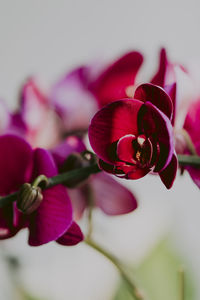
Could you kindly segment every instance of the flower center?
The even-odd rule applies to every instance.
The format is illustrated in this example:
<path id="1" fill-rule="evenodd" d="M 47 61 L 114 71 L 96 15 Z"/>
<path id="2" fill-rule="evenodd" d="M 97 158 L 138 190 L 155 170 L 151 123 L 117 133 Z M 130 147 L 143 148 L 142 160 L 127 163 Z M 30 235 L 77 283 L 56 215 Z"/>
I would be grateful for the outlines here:
<path id="1" fill-rule="evenodd" d="M 138 165 L 141 167 L 146 167 L 150 165 L 150 163 L 152 155 L 152 146 L 150 142 L 144 135 L 139 135 L 132 143 L 132 145 L 135 153 L 133 157 L 137 165 Z"/>
<path id="2" fill-rule="evenodd" d="M 136 136 L 130 134 L 123 137 L 118 141 L 117 148 L 117 154 L 120 161 L 124 162 L 128 165 L 136 165 L 142 168 L 150 167 L 151 163 L 153 149 L 151 141 L 144 135 L 140 135 L 136 137 Z"/>

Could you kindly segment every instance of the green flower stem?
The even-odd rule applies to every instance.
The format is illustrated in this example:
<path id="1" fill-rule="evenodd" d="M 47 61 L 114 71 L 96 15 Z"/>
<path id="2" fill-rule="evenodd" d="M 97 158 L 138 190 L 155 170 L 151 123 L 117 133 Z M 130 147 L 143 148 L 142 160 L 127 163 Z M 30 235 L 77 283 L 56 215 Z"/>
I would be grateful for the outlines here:
<path id="1" fill-rule="evenodd" d="M 99 165 L 95 164 L 90 166 L 84 167 L 63 173 L 61 173 L 51 178 L 49 178 L 49 182 L 47 188 L 53 187 L 54 186 L 58 184 L 62 184 L 63 183 L 80 177 L 81 179 L 83 176 L 84 175 L 89 175 L 97 173 L 101 171 L 98 166 Z"/>
<path id="2" fill-rule="evenodd" d="M 44 179 L 48 181 L 48 185 L 43 189 L 47 189 L 59 184 L 66 183 L 66 182 L 76 178 L 82 178 L 83 175 L 88 175 L 94 174 L 100 172 L 100 170 L 97 164 L 96 164 L 89 166 L 78 169 L 74 169 L 74 170 L 59 174 L 50 178 L 45 178 L 45 176 L 41 175 L 36 178 L 33 183 L 34 185 L 44 181 Z M 18 192 L 14 192 L 16 193 L 13 193 L 3 197 L 0 197 L 0 208 L 10 204 L 15 201 L 17 200 Z"/>
<path id="3" fill-rule="evenodd" d="M 200 156 L 194 155 L 178 155 L 178 160 L 179 164 L 183 166 L 188 165 L 196 167 L 200 167 Z"/>
<path id="4" fill-rule="evenodd" d="M 122 264 L 116 257 L 109 252 L 103 248 L 98 244 L 90 239 L 86 238 L 84 241 L 85 243 L 100 253 L 108 259 L 118 270 L 121 276 L 126 283 L 130 293 L 132 296 L 134 300 L 144 300 L 143 296 L 138 289 L 130 276 L 123 265 Z"/>
<path id="5" fill-rule="evenodd" d="M 98 166 L 97 164 L 94 164 L 89 166 L 62 173 L 59 174 L 50 178 L 47 178 L 43 175 L 37 176 L 39 177 L 35 179 L 33 185 L 38 184 L 42 182 L 43 181 L 47 181 L 48 183 L 44 189 L 47 189 L 56 185 L 72 180 L 72 179 L 81 178 L 85 175 L 89 175 L 97 173 L 101 171 Z M 185 166 L 185 165 L 189 165 L 200 168 L 200 156 L 194 155 L 178 155 L 178 158 L 179 164 Z M 10 194 L 9 195 L 0 197 L 0 208 L 10 204 L 15 201 L 16 201 L 18 195 L 18 191 L 14 193 Z"/>
<path id="6" fill-rule="evenodd" d="M 4 207 L 4 206 L 8 205 L 17 200 L 18 192 L 17 192 L 10 194 L 4 197 L 0 197 L 0 208 Z"/>
<path id="7" fill-rule="evenodd" d="M 44 182 L 45 184 L 45 186 L 47 186 L 49 182 L 47 177 L 44 175 L 40 175 L 33 181 L 32 185 L 33 187 L 37 187 L 42 183 Z"/>
<path id="8" fill-rule="evenodd" d="M 179 298 L 180 300 L 184 300 L 185 298 L 185 278 L 184 269 L 182 268 L 180 268 L 178 272 L 179 278 L 179 282 L 180 280 L 179 284 L 180 288 Z"/>

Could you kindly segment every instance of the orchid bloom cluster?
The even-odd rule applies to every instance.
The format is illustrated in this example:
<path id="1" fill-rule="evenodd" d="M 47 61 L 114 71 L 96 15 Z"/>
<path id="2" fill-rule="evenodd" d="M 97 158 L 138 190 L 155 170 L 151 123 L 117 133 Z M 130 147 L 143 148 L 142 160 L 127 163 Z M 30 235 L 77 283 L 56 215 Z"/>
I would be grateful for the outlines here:
<path id="1" fill-rule="evenodd" d="M 95 207 L 101 209 L 106 215 L 118 215 L 133 212 L 137 207 L 137 200 L 133 193 L 124 187 L 115 177 L 133 180 L 138 179 L 148 174 L 157 174 L 167 189 L 171 188 L 176 176 L 178 165 L 177 154 L 200 155 L 200 137 L 199 133 L 200 123 L 200 93 L 192 74 L 182 65 L 170 62 L 167 57 L 166 50 L 162 49 L 160 53 L 158 69 L 147 82 L 138 82 L 137 77 L 143 63 L 143 56 L 138 52 L 134 51 L 126 54 L 117 60 L 100 68 L 92 64 L 79 67 L 67 74 L 57 82 L 46 92 L 39 86 L 34 78 L 28 79 L 21 89 L 18 108 L 15 112 L 9 111 L 4 102 L 0 103 L 1 116 L 0 133 L 0 201 L 10 194 L 17 192 L 17 199 L 11 202 L 4 202 L 0 209 L 0 239 L 11 238 L 23 229 L 28 229 L 29 234 L 28 243 L 32 246 L 38 246 L 53 241 L 63 245 L 74 245 L 84 240 L 83 234 L 77 222 L 81 218 L 85 216 L 85 212 Z M 38 176 L 44 175 L 46 179 L 97 163 L 100 172 L 61 182 L 46 189 L 44 182 L 38 182 Z M 196 185 L 200 188 L 200 170 L 190 165 L 180 167 L 181 171 L 187 170 Z M 90 144 L 96 155 L 88 151 L 84 140 L 88 132 Z"/>

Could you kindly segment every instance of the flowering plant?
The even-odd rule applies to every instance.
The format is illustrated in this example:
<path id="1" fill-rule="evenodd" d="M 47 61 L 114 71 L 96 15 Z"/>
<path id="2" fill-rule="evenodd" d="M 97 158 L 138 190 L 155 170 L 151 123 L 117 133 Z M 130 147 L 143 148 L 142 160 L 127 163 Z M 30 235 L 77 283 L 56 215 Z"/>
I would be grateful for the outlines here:
<path id="1" fill-rule="evenodd" d="M 83 66 L 72 71 L 45 92 L 38 86 L 35 79 L 31 78 L 22 86 L 19 107 L 16 112 L 10 112 L 2 102 L 0 108 L 3 116 L 1 120 L 0 157 L 0 239 L 9 239 L 25 228 L 29 230 L 28 244 L 32 246 L 39 246 L 54 241 L 64 246 L 71 246 L 83 241 L 101 253 L 113 262 L 126 282 L 134 299 L 145 299 L 130 278 L 123 264 L 99 245 L 92 238 L 92 212 L 95 207 L 100 209 L 107 215 L 119 215 L 132 212 L 139 206 L 136 196 L 119 182 L 113 175 L 122 179 L 136 180 L 148 174 L 158 175 L 168 190 L 172 187 L 179 166 L 182 172 L 187 169 L 198 188 L 200 184 L 199 174 L 200 157 L 199 122 L 200 101 L 191 75 L 183 66 L 169 62 L 164 48 L 160 54 L 159 69 L 149 82 L 138 84 L 136 76 L 143 62 L 143 56 L 138 52 L 130 52 L 100 70 L 94 65 Z M 84 235 L 77 222 L 82 218 L 88 218 L 88 227 Z M 87 150 L 85 137 L 87 132 L 91 146 L 95 153 Z M 189 88 L 182 91 L 183 85 Z"/>

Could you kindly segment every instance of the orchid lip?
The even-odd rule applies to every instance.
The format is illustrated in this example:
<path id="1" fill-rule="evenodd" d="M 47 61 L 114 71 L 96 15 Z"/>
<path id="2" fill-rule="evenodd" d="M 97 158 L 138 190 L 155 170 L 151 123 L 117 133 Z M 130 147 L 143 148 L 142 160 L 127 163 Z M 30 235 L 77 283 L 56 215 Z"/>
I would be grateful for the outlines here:
<path id="1" fill-rule="evenodd" d="M 120 139 L 119 140 L 117 144 L 117 154 L 119 161 L 124 163 L 127 165 L 133 166 L 137 165 L 141 168 L 145 168 L 150 166 L 151 164 L 153 149 L 152 143 L 151 142 L 145 135 L 141 135 L 137 136 L 129 134 L 125 136 Z"/>

